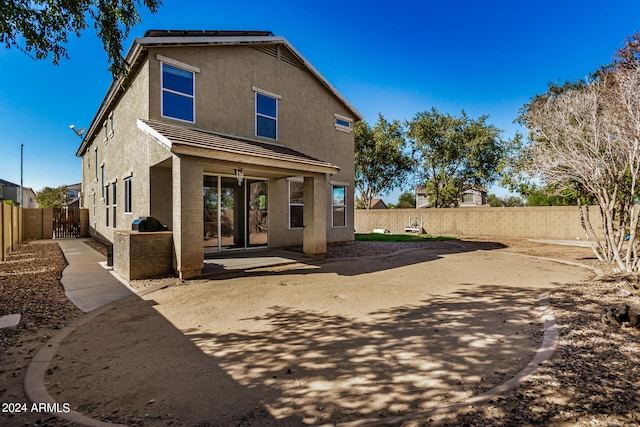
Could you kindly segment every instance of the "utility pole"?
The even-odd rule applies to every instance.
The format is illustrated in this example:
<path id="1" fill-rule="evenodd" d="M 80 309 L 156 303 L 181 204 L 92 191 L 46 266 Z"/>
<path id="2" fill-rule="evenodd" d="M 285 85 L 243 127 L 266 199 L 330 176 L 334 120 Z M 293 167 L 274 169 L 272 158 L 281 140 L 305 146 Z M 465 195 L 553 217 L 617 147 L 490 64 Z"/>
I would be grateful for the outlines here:
<path id="1" fill-rule="evenodd" d="M 20 208 L 24 208 L 23 203 L 23 145 L 21 142 L 20 149 L 21 166 L 20 171 L 21 175 L 20 180 Z"/>

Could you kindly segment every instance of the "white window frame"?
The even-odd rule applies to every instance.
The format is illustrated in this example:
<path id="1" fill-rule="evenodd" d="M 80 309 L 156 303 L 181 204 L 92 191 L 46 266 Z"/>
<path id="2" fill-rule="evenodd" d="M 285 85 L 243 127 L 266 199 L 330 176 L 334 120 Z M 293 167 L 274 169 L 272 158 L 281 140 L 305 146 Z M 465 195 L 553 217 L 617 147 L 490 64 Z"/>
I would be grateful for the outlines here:
<path id="1" fill-rule="evenodd" d="M 475 203 L 475 194 L 473 193 L 464 193 L 462 196 L 462 202 L 465 203 Z M 470 198 L 470 200 L 465 200 L 465 198 Z"/>
<path id="2" fill-rule="evenodd" d="M 132 175 L 127 176 L 129 177 L 124 178 L 124 214 L 131 214 L 132 212 Z"/>
<path id="3" fill-rule="evenodd" d="M 109 183 L 108 183 L 103 187 L 104 191 L 104 196 L 103 200 L 105 205 L 105 227 L 109 227 L 110 225 L 110 220 L 109 222 L 110 214 L 110 207 L 109 203 L 110 199 Z"/>
<path id="4" fill-rule="evenodd" d="M 334 122 L 335 128 L 336 130 L 348 133 L 352 133 L 353 131 L 353 119 L 336 113 L 334 115 Z M 338 121 L 346 122 L 349 124 L 348 126 L 337 122 L 340 122 Z"/>
<path id="5" fill-rule="evenodd" d="M 103 124 L 103 142 L 105 145 L 108 141 L 108 130 L 107 125 L 108 121 L 106 119 Z"/>
<path id="6" fill-rule="evenodd" d="M 111 184 L 112 188 L 112 214 L 113 212 L 112 219 L 112 228 L 116 229 L 117 223 L 116 219 L 117 211 L 117 181 L 113 181 Z"/>
<path id="7" fill-rule="evenodd" d="M 156 59 L 160 60 L 160 89 L 161 117 L 188 123 L 196 123 L 196 99 L 195 74 L 200 72 L 199 68 L 165 57 L 161 55 L 156 55 Z M 192 73 L 192 89 L 193 95 L 188 94 L 164 88 L 164 78 L 163 67 L 166 65 Z M 192 113 L 193 119 L 192 121 L 170 116 L 164 114 L 164 105 L 163 96 L 164 92 L 170 93 L 192 99 Z"/>
<path id="8" fill-rule="evenodd" d="M 95 177 L 94 182 L 98 182 L 98 161 L 99 159 L 98 154 L 98 150 L 97 146 L 94 150 L 94 156 L 96 168 L 95 173 Z"/>
<path id="9" fill-rule="evenodd" d="M 111 112 L 108 117 L 107 122 L 107 134 L 108 138 L 112 138 L 114 135 L 114 123 L 113 112 Z"/>
<path id="10" fill-rule="evenodd" d="M 100 185 L 102 188 L 102 198 L 104 202 L 105 197 L 105 193 L 104 188 L 105 190 L 105 185 L 108 185 L 108 183 L 105 183 L 105 167 L 104 163 L 100 165 Z"/>
<path id="11" fill-rule="evenodd" d="M 251 87 L 254 92 L 254 100 L 255 122 L 255 136 L 266 139 L 278 141 L 279 137 L 279 104 L 282 96 L 272 92 L 254 86 Z M 258 95 L 260 95 L 275 99 L 276 105 L 275 117 L 269 116 L 264 114 L 258 113 Z M 266 136 L 262 135 L 258 135 L 258 117 L 262 117 L 276 121 L 275 122 L 275 137 L 273 138 Z"/>
<path id="12" fill-rule="evenodd" d="M 332 183 L 331 192 L 331 209 L 332 227 L 337 228 L 343 228 L 348 226 L 347 206 L 348 200 L 347 202 L 348 186 L 346 183 Z M 344 211 L 344 225 L 335 225 L 334 220 L 334 207 L 342 207 Z M 333 198 L 334 190 L 338 187 L 344 188 L 344 204 L 340 205 L 334 204 L 334 196 Z"/>
<path id="13" fill-rule="evenodd" d="M 291 214 L 291 210 L 292 206 L 301 206 L 303 210 L 303 219 L 304 217 L 304 203 L 291 203 L 291 182 L 300 183 L 304 184 L 304 180 L 301 178 L 287 178 L 288 202 L 288 228 L 293 230 L 304 229 L 304 224 L 300 227 L 292 227 L 291 221 L 292 217 Z M 304 196 L 304 188 L 303 190 L 303 198 Z"/>

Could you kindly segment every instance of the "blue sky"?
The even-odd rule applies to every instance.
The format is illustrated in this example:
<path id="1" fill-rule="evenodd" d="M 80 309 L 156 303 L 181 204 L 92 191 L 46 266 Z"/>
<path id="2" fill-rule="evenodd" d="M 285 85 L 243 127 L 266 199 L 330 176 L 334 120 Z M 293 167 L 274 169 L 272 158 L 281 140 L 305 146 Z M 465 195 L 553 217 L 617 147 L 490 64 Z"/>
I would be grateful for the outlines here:
<path id="1" fill-rule="evenodd" d="M 519 108 L 534 95 L 545 91 L 548 82 L 580 78 L 611 60 L 613 53 L 629 35 L 640 29 L 640 2 L 627 0 L 609 2 L 541 0 L 536 2 L 455 0 L 443 1 L 313 1 L 231 2 L 184 0 L 165 0 L 157 14 L 142 13 L 142 22 L 132 30 L 125 49 L 148 29 L 246 29 L 269 30 L 288 39 L 364 116 L 367 122 L 374 123 L 380 111 L 388 119 L 410 120 L 416 113 L 433 108 L 457 115 L 464 109 L 471 117 L 489 114 L 489 122 L 504 131 L 503 136 L 510 139 L 519 128 L 513 124 Z M 81 140 L 71 132 L 69 124 L 87 128 L 111 82 L 106 54 L 90 26 L 79 39 L 71 37 L 67 46 L 71 58 L 54 67 L 50 60 L 33 61 L 16 49 L 0 48 L 0 178 L 20 183 L 20 143 L 24 144 L 24 185 L 35 188 L 81 182 L 81 164 L 74 154 Z M 397 190 L 383 199 L 396 202 Z M 492 188 L 493 193 L 504 194 L 504 190 Z"/>

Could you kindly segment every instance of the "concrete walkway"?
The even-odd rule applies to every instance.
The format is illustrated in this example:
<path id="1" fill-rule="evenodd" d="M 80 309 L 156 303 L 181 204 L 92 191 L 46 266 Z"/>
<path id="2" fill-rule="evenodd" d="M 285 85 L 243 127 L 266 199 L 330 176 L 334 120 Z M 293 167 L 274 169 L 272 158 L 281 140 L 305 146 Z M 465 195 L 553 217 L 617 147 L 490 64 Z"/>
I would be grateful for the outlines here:
<path id="1" fill-rule="evenodd" d="M 134 294 L 123 280 L 122 282 L 108 269 L 104 267 L 104 256 L 84 243 L 84 239 L 77 239 L 58 239 L 49 241 L 58 243 L 69 265 L 64 269 L 61 281 L 64 287 L 66 295 L 73 304 L 86 313 L 109 303 Z"/>

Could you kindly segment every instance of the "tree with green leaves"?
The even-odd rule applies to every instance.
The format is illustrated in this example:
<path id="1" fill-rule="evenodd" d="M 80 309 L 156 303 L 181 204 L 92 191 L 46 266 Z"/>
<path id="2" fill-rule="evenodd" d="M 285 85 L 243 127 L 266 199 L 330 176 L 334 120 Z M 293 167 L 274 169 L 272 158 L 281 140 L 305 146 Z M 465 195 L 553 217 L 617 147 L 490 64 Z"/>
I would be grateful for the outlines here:
<path id="1" fill-rule="evenodd" d="M 356 180 L 355 187 L 366 209 L 370 207 L 372 199 L 389 191 L 399 185 L 403 185 L 406 181 L 405 179 L 412 170 L 413 162 L 410 156 L 405 153 L 406 147 L 406 141 L 402 127 L 399 121 L 388 122 L 380 113 L 377 122 L 372 128 L 364 121 L 357 122 L 354 129 L 355 143 L 355 176 Z"/>
<path id="2" fill-rule="evenodd" d="M 415 151 L 419 156 L 422 178 L 425 183 L 425 188 L 431 207 L 440 208 L 457 206 L 462 194 L 466 190 L 490 186 L 498 177 L 499 168 L 511 142 L 500 139 L 501 131 L 487 122 L 488 115 L 473 120 L 463 111 L 460 117 L 449 115 L 433 108 L 429 111 L 419 113 L 406 124 L 408 128 L 407 133 Z"/>
<path id="3" fill-rule="evenodd" d="M 35 198 L 40 208 L 60 208 L 64 206 L 69 202 L 71 198 L 65 185 L 57 187 L 45 187 L 36 194 Z"/>
<path id="4" fill-rule="evenodd" d="M 405 209 L 414 208 L 416 207 L 416 203 L 415 194 L 412 192 L 404 192 L 400 194 L 398 198 L 398 202 L 395 206 L 395 208 L 400 209 Z"/>
<path id="5" fill-rule="evenodd" d="M 128 65 L 123 55 L 123 43 L 132 27 L 141 21 L 136 5 L 142 4 L 153 13 L 157 12 L 161 0 L 115 0 L 111 1 L 97 0 L 68 0 L 62 1 L 26 0 L 0 1 L 0 42 L 8 48 L 15 47 L 36 59 L 44 59 L 51 56 L 53 63 L 57 65 L 61 58 L 69 58 L 66 46 L 70 34 L 80 38 L 82 31 L 89 27 L 89 18 L 93 21 L 97 35 L 101 40 L 109 58 L 109 69 L 115 79 L 127 73 Z"/>

